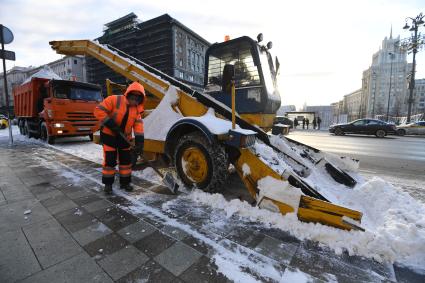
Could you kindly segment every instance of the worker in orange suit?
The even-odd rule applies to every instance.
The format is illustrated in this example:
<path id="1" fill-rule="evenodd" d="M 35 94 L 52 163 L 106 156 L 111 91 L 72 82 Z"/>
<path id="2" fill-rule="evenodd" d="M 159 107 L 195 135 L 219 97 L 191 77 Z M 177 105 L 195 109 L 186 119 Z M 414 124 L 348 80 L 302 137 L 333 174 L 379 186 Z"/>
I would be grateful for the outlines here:
<path id="1" fill-rule="evenodd" d="M 145 91 L 143 86 L 137 82 L 133 82 L 127 89 L 123 95 L 112 95 L 103 100 L 94 110 L 94 114 L 101 123 L 101 127 L 100 138 L 103 145 L 104 160 L 102 174 L 102 183 L 105 185 L 104 190 L 106 194 L 111 194 L 115 175 L 115 168 L 118 162 L 121 189 L 128 191 L 132 191 L 131 180 L 131 161 L 130 144 L 127 142 L 131 139 L 133 131 L 135 138 L 135 148 L 136 154 L 140 155 L 143 151 L 144 139 L 144 132 L 143 121 L 140 115 L 144 112 Z"/>

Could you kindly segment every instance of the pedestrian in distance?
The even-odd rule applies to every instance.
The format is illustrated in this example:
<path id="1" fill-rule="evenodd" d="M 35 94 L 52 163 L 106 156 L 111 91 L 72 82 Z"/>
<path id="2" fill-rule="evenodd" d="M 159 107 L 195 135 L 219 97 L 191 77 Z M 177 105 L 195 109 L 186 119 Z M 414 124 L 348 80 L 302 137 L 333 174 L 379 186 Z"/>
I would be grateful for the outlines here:
<path id="1" fill-rule="evenodd" d="M 306 119 L 304 118 L 303 117 L 302 124 L 303 129 L 305 129 Z"/>
<path id="2" fill-rule="evenodd" d="M 297 118 L 294 118 L 294 128 L 296 129 L 299 123 L 298 122 Z"/>
<path id="3" fill-rule="evenodd" d="M 306 122 L 307 130 L 309 127 L 309 120 L 310 119 L 306 118 Z"/>
<path id="4" fill-rule="evenodd" d="M 102 183 L 105 185 L 104 190 L 105 194 L 111 194 L 116 171 L 115 169 L 118 159 L 118 168 L 120 185 L 121 189 L 128 191 L 132 191 L 133 187 L 131 186 L 132 160 L 129 141 L 134 131 L 135 145 L 134 149 L 136 154 L 139 155 L 143 153 L 144 141 L 144 127 L 141 115 L 144 111 L 145 91 L 143 86 L 137 82 L 133 82 L 127 89 L 123 95 L 112 95 L 103 100 L 94 110 L 94 115 L 101 123 L 100 139 L 103 146 L 104 159 L 102 173 Z"/>
<path id="5" fill-rule="evenodd" d="M 321 122 L 322 122 L 320 117 L 317 117 L 317 121 L 318 129 L 319 131 L 320 129 Z"/>
<path id="6" fill-rule="evenodd" d="M 312 123 L 313 125 L 313 129 L 316 129 L 317 121 L 316 122 L 316 118 L 315 116 Z"/>

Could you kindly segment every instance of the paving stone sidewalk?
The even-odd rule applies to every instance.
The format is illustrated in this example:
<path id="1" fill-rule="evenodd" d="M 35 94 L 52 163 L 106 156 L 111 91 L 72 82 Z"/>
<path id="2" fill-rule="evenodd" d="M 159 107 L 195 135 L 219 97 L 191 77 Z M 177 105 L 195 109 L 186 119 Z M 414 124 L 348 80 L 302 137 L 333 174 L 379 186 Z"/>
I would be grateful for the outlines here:
<path id="1" fill-rule="evenodd" d="M 18 141 L 14 147 L 8 147 L 6 139 L 0 139 L 0 282 L 232 282 L 220 272 L 216 261 L 218 253 L 224 258 L 238 255 L 266 268 L 270 264 L 278 274 L 263 275 L 250 265 L 240 264 L 244 272 L 263 282 L 277 282 L 276 276 L 281 278 L 283 282 L 295 272 L 302 272 L 311 282 L 425 282 L 425 277 L 408 269 L 345 254 L 338 256 L 333 252 L 308 241 L 299 241 L 283 231 L 266 227 L 234 215 L 228 219 L 224 212 L 192 202 L 189 198 L 152 193 L 162 187 L 134 177 L 137 190 L 129 195 L 121 192 L 117 195 L 105 197 L 101 191 L 100 178 L 100 165 L 62 152 L 47 146 Z"/>

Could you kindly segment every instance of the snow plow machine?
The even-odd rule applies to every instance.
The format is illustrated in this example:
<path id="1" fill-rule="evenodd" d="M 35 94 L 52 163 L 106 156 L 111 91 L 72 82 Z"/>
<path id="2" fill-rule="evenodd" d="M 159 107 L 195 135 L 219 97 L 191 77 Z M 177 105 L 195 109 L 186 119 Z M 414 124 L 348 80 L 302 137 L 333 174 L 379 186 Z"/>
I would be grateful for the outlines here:
<path id="1" fill-rule="evenodd" d="M 282 213 L 296 213 L 299 220 L 327 225 L 346 230 L 363 230 L 361 224 L 362 212 L 339 206 L 336 199 L 328 198 L 329 186 L 323 186 L 323 182 L 316 182 L 318 176 L 328 184 L 349 189 L 355 186 L 356 182 L 348 170 L 344 159 L 336 158 L 318 150 L 280 135 L 268 135 L 273 126 L 273 120 L 281 103 L 277 85 L 279 66 L 277 58 L 273 59 L 269 51 L 272 44 L 263 45 L 261 33 L 256 41 L 246 36 L 211 45 L 206 52 L 205 60 L 204 91 L 198 91 L 145 63 L 113 47 L 88 40 L 51 41 L 50 45 L 59 54 L 92 56 L 130 81 L 137 81 L 144 86 L 147 93 L 144 116 L 145 137 L 144 158 L 153 161 L 162 160 L 174 167 L 183 184 L 188 187 L 194 187 L 209 192 L 217 192 L 224 188 L 229 172 L 229 165 L 233 165 L 255 203 L 259 207 Z"/>

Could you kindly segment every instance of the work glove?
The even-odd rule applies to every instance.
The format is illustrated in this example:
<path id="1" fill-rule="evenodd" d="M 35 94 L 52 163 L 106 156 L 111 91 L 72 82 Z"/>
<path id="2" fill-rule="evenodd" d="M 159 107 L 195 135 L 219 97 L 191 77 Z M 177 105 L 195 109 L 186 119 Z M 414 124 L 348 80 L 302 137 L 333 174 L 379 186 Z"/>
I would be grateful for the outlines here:
<path id="1" fill-rule="evenodd" d="M 117 125 L 113 119 L 109 118 L 102 124 L 107 127 L 112 131 L 117 134 L 119 134 L 121 130 L 119 126 Z"/>

